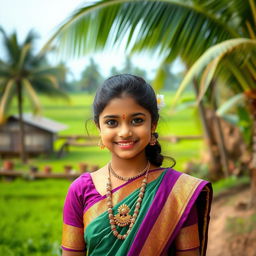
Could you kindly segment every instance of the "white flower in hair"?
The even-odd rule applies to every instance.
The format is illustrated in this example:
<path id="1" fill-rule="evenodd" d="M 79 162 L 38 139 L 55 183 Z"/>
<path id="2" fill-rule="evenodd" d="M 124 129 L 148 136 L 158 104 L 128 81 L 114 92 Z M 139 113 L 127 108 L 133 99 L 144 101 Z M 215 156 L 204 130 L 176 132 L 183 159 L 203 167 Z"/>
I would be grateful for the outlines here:
<path id="1" fill-rule="evenodd" d="M 164 99 L 164 95 L 162 94 L 157 94 L 157 103 L 158 109 L 160 109 L 164 107 L 165 105 Z"/>

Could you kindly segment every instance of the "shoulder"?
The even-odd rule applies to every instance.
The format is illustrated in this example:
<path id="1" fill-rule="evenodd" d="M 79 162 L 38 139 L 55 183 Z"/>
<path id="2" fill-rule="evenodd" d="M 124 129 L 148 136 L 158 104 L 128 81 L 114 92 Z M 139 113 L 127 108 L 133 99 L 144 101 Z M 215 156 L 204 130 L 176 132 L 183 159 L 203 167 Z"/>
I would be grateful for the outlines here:
<path id="1" fill-rule="evenodd" d="M 203 192 L 208 195 L 209 198 L 213 197 L 212 196 L 212 190 L 211 183 L 205 180 L 194 177 L 185 173 L 180 172 L 170 168 L 167 168 L 166 172 L 165 179 L 168 180 L 168 185 L 172 187 L 171 189 L 174 196 L 178 198 L 190 198 L 188 197 L 196 198 Z"/>
<path id="2" fill-rule="evenodd" d="M 84 173 L 82 174 L 72 182 L 69 188 L 68 193 L 69 194 L 79 198 L 82 200 L 86 197 L 86 195 L 90 193 L 93 189 L 94 188 L 90 173 Z"/>
<path id="3" fill-rule="evenodd" d="M 95 171 L 90 173 L 90 174 L 92 178 L 92 179 L 97 178 L 103 175 L 105 175 L 106 171 L 106 167 L 103 167 Z"/>
<path id="4" fill-rule="evenodd" d="M 81 174 L 78 178 L 73 181 L 69 188 L 68 194 L 67 197 L 69 197 L 78 201 L 85 207 L 92 202 L 99 199 L 101 196 L 98 191 L 99 191 L 100 187 L 96 187 L 95 184 L 97 185 L 99 183 L 95 182 L 101 177 L 100 173 L 101 174 L 100 170 L 92 173 L 85 173 Z"/>
<path id="5" fill-rule="evenodd" d="M 179 171 L 175 170 L 171 168 L 166 168 L 166 175 L 174 178 L 174 176 L 177 180 L 178 181 L 180 180 L 181 183 L 185 185 L 186 184 L 205 184 L 203 185 L 209 184 L 209 182 L 205 180 L 195 177 Z"/>
<path id="6" fill-rule="evenodd" d="M 70 189 L 74 190 L 78 190 L 84 187 L 86 187 L 91 184 L 92 180 L 91 179 L 91 174 L 88 172 L 82 174 L 72 182 L 70 186 Z"/>

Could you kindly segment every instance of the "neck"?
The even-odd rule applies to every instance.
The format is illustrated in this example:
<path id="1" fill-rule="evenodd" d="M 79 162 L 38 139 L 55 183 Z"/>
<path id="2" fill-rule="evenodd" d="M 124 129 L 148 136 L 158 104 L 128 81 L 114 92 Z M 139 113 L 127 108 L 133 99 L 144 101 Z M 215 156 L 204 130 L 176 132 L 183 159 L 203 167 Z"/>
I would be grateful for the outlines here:
<path id="1" fill-rule="evenodd" d="M 142 157 L 138 159 L 122 159 L 113 157 L 112 156 L 111 165 L 113 169 L 118 175 L 123 176 L 129 177 L 130 176 L 135 176 L 145 168 L 148 162 L 148 161 L 146 157 Z"/>

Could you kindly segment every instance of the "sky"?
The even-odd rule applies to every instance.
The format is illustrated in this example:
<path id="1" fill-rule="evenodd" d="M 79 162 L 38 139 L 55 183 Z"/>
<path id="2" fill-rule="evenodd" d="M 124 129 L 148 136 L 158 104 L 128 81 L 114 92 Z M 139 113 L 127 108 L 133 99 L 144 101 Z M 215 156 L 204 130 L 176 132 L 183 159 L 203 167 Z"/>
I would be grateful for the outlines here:
<path id="1" fill-rule="evenodd" d="M 44 44 L 54 32 L 57 26 L 63 22 L 73 11 L 85 2 L 84 0 L 0 0 L 0 24 L 8 34 L 16 30 L 20 40 L 23 40 L 29 31 L 33 28 L 40 36 L 37 47 L 38 52 Z M 97 64 L 101 67 L 101 71 L 103 75 L 108 76 L 111 67 L 115 66 L 119 68 L 123 65 L 125 57 L 125 53 L 121 50 L 115 53 L 105 52 L 98 54 L 92 54 L 89 56 L 82 57 L 78 59 L 65 59 L 65 63 L 70 67 L 72 72 L 76 78 L 79 78 L 80 73 L 88 63 L 89 58 L 93 57 Z M 140 55 L 132 58 L 132 62 L 137 66 L 146 70 L 150 77 L 152 78 L 158 63 L 157 57 L 143 55 L 143 56 Z M 177 72 L 179 69 L 178 64 L 176 66 Z M 1 55 L 1 47 L 0 49 L 0 57 Z"/>

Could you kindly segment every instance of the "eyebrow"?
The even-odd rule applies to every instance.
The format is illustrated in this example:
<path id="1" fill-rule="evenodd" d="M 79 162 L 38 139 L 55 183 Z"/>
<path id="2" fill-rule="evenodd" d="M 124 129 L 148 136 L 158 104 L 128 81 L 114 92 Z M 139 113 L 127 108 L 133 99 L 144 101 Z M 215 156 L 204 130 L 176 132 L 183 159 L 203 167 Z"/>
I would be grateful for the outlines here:
<path id="1" fill-rule="evenodd" d="M 120 116 L 118 115 L 107 115 L 103 117 L 104 119 L 113 118 L 120 118 Z M 142 115 L 143 116 L 147 116 L 143 113 L 139 112 L 137 113 L 135 113 L 130 116 L 133 117 L 134 117 Z"/>

